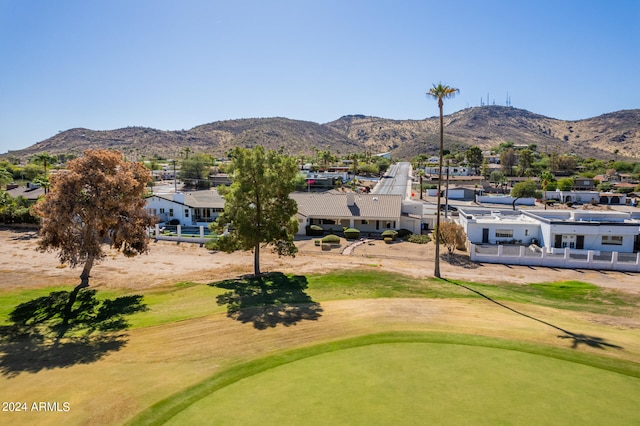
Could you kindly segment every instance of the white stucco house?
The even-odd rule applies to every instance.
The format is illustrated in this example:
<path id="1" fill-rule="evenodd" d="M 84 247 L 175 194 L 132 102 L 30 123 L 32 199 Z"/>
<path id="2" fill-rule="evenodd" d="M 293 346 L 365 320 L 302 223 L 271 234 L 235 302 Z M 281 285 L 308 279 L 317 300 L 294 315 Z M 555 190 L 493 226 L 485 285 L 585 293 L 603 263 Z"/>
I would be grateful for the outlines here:
<path id="1" fill-rule="evenodd" d="M 157 217 L 159 221 L 168 223 L 173 220 L 177 220 L 181 226 L 208 226 L 209 223 L 213 222 L 224 209 L 224 200 L 215 189 L 198 191 L 170 193 L 162 194 L 155 194 L 147 199 L 147 210 L 153 215 Z"/>
<path id="2" fill-rule="evenodd" d="M 535 245 L 550 253 L 560 252 L 567 248 L 575 252 L 599 251 L 608 252 L 631 253 L 637 252 L 640 245 L 640 212 L 625 212 L 582 210 L 526 210 L 516 211 L 510 210 L 466 209 L 460 209 L 459 222 L 464 228 L 469 242 L 473 244 L 512 244 Z"/>

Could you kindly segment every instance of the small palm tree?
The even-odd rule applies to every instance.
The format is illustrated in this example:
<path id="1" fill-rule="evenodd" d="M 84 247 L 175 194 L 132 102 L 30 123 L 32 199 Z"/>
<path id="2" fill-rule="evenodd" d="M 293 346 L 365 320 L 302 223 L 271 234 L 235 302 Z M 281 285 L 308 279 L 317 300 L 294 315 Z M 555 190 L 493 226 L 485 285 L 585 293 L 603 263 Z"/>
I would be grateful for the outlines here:
<path id="1" fill-rule="evenodd" d="M 437 100 L 440 114 L 440 136 L 439 159 L 439 172 L 437 200 L 436 215 L 437 213 L 436 222 L 435 258 L 434 276 L 440 278 L 439 252 L 440 244 L 440 215 L 441 193 L 442 174 L 443 154 L 443 99 L 447 98 L 451 98 L 457 93 L 459 93 L 459 89 L 440 83 L 438 85 L 434 85 L 426 94 Z"/>

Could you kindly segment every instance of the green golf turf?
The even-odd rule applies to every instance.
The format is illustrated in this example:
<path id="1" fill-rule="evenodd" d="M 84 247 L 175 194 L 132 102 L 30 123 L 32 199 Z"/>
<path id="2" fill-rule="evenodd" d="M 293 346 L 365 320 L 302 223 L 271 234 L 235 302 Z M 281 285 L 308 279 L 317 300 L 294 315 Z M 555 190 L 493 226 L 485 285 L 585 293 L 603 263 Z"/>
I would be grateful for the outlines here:
<path id="1" fill-rule="evenodd" d="M 169 424 L 261 424 L 493 424 L 638 424 L 640 417 L 636 401 L 640 393 L 640 379 L 586 365 L 523 352 L 487 347 L 432 343 L 384 343 L 337 350 L 301 359 L 259 372 L 209 394 L 171 418 Z"/>

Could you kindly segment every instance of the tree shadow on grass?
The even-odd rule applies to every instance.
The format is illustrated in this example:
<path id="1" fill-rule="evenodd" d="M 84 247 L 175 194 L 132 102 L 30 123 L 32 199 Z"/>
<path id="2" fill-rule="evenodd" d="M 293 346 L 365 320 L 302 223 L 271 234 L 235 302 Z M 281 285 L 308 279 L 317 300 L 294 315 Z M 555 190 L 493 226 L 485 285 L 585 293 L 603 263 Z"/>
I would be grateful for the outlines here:
<path id="1" fill-rule="evenodd" d="M 444 279 L 446 281 L 466 289 L 478 295 L 499 306 L 522 316 L 533 320 L 553 328 L 565 334 L 556 336 L 561 339 L 568 339 L 572 343 L 571 348 L 574 349 L 578 348 L 582 344 L 594 348 L 604 350 L 608 348 L 615 349 L 623 349 L 623 347 L 608 342 L 603 338 L 579 333 L 575 333 L 540 319 L 519 311 L 493 299 L 479 291 L 458 283 Z"/>
<path id="2" fill-rule="evenodd" d="M 18 305 L 9 315 L 9 325 L 0 326 L 0 374 L 9 377 L 14 377 L 23 372 L 35 373 L 42 370 L 67 367 L 77 364 L 85 364 L 98 361 L 110 352 L 117 351 L 127 344 L 126 334 L 121 333 L 130 326 L 124 316 L 147 310 L 141 295 L 126 296 L 113 299 L 100 300 L 96 299 L 96 289 L 83 289 L 78 292 L 77 298 L 70 311 L 65 310 L 71 291 L 57 291 Z"/>
<path id="3" fill-rule="evenodd" d="M 279 272 L 275 272 L 256 276 L 247 276 L 209 284 L 208 285 L 230 290 L 216 297 L 218 305 L 227 305 L 227 316 L 243 323 L 253 323 L 254 328 L 262 330 L 281 324 L 285 326 L 291 326 L 303 320 L 317 320 L 321 315 L 322 309 L 319 303 L 313 301 L 304 291 L 308 285 L 306 277 L 298 275 L 288 276 Z"/>

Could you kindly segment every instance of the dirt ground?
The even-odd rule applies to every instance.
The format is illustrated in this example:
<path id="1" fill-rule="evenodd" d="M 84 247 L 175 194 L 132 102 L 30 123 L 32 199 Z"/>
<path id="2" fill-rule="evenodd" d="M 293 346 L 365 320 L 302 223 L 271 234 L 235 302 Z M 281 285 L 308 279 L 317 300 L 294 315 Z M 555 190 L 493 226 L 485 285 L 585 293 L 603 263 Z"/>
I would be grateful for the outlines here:
<path id="1" fill-rule="evenodd" d="M 178 281 L 209 282 L 253 272 L 253 254 L 244 252 L 229 254 L 210 251 L 196 244 L 159 241 L 152 243 L 148 254 L 130 258 L 114 251 L 92 269 L 91 286 L 109 288 L 113 287 L 142 288 L 174 283 Z M 267 249 L 261 250 L 261 268 L 263 272 L 270 271 L 304 274 L 358 266 L 378 268 L 418 277 L 432 277 L 434 268 L 434 243 L 422 245 L 405 242 L 386 244 L 381 240 L 368 241 L 346 250 L 346 241 L 341 248 L 324 251 L 309 238 L 302 238 L 296 242 L 300 252 L 293 258 L 287 257 L 279 258 Z M 465 252 L 457 252 L 450 258 L 443 247 L 440 265 L 442 277 L 483 282 L 502 282 L 525 283 L 564 280 L 578 280 L 633 293 L 640 293 L 640 274 L 580 269 L 576 270 L 536 267 L 502 265 L 470 262 Z M 27 288 L 39 286 L 70 284 L 77 282 L 81 271 L 60 264 L 55 253 L 43 253 L 36 250 L 37 231 L 33 230 L 2 228 L 0 232 L 0 246 L 2 250 L 0 258 L 0 287 L 5 288 Z"/>

